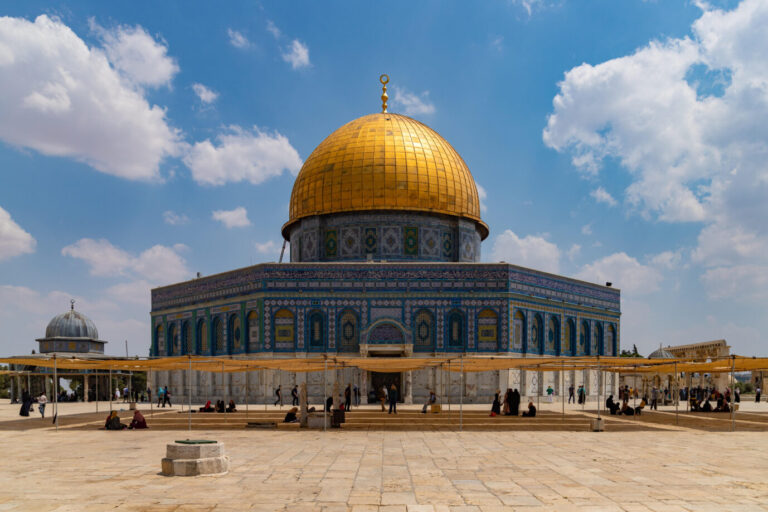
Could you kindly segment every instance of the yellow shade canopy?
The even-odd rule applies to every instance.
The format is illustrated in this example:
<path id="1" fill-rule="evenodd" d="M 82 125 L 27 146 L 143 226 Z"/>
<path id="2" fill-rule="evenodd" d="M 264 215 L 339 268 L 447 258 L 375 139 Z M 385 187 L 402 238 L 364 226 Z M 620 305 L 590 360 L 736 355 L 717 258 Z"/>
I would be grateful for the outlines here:
<path id="1" fill-rule="evenodd" d="M 288 239 L 291 225 L 303 218 L 316 215 L 380 210 L 429 212 L 465 218 L 475 221 L 483 239 L 488 235 L 488 227 L 481 221 L 479 199 L 476 185 L 465 162 L 450 144 L 431 128 L 407 116 L 389 113 L 377 113 L 358 118 L 337 129 L 320 144 L 306 160 L 295 182 L 291 196 L 289 221 L 283 226 L 283 235 Z"/>

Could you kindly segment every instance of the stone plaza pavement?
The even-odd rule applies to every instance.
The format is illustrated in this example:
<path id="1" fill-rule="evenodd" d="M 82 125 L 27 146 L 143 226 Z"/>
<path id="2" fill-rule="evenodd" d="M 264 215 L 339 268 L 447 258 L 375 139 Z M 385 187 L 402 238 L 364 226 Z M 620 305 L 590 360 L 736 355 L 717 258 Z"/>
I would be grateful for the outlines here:
<path id="1" fill-rule="evenodd" d="M 452 432 L 238 431 L 194 432 L 194 437 L 224 441 L 232 465 L 228 475 L 212 477 L 163 477 L 159 473 L 166 442 L 186 438 L 186 432 L 136 431 L 106 431 L 45 430 L 2 431 L 3 462 L 0 466 L 0 510 L 79 511 L 123 510 L 184 511 L 302 510 L 469 511 L 516 510 L 693 511 L 768 510 L 768 438 L 765 433 L 684 431 L 601 433 L 579 432 Z"/>

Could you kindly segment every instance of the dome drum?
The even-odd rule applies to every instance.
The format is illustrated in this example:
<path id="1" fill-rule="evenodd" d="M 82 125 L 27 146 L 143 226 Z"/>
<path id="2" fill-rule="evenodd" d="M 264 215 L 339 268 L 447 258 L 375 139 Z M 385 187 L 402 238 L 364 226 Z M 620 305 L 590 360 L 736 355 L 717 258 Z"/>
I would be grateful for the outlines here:
<path id="1" fill-rule="evenodd" d="M 401 261 L 474 262 L 480 259 L 481 234 L 475 222 L 447 215 L 412 212 L 373 211 L 369 212 L 330 214 L 303 218 L 292 227 L 290 237 L 292 262 L 384 260 Z"/>
<path id="2" fill-rule="evenodd" d="M 327 137 L 308 157 L 295 182 L 291 196 L 289 221 L 283 226 L 282 233 L 285 239 L 292 242 L 292 261 L 335 261 L 339 259 L 364 259 L 375 250 L 355 257 L 341 258 L 340 229 L 377 229 L 381 243 L 391 238 L 393 246 L 402 243 L 404 252 L 401 259 L 433 261 L 479 261 L 479 242 L 488 236 L 488 226 L 480 219 L 480 204 L 476 185 L 466 164 L 452 146 L 431 128 L 406 116 L 384 112 L 361 117 L 346 124 Z M 438 229 L 437 243 L 448 241 L 454 256 L 433 256 L 438 244 L 423 252 L 414 236 L 421 234 L 432 242 L 432 229 Z M 342 226 L 348 220 L 339 223 L 342 214 L 356 214 L 369 216 L 365 223 L 353 218 L 349 224 Z M 403 232 L 398 241 L 383 232 L 388 227 L 399 228 Z M 447 223 L 453 225 L 446 236 L 437 226 Z M 327 226 L 337 226 L 335 235 Z M 314 229 L 312 221 L 324 225 Z M 366 240 L 362 230 L 358 240 Z M 371 222 L 371 215 L 377 215 L 376 222 Z"/>

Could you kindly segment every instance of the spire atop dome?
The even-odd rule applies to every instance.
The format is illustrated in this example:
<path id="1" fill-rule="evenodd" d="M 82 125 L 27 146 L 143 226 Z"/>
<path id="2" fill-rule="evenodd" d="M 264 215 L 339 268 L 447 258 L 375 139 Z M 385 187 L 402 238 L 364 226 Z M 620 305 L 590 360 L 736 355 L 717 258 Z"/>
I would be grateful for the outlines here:
<path id="1" fill-rule="evenodd" d="M 76 301 L 74 300 L 76 299 L 71 299 L 70 302 L 71 307 L 71 311 L 74 311 L 74 305 Z"/>
<path id="2" fill-rule="evenodd" d="M 382 113 L 388 113 L 387 106 L 388 97 L 387 90 L 387 85 L 389 81 L 389 76 L 386 74 L 382 74 L 380 77 L 380 82 L 382 86 L 383 93 L 381 97 L 382 103 Z"/>

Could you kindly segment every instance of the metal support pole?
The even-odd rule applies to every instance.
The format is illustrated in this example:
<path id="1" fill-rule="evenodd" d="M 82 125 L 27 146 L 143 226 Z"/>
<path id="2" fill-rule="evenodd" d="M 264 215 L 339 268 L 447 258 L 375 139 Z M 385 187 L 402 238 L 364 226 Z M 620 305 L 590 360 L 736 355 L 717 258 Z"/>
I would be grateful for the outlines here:
<path id="1" fill-rule="evenodd" d="M 677 367 L 677 360 L 674 364 L 676 390 L 675 391 L 675 420 L 676 425 L 679 425 L 679 387 Z"/>
<path id="2" fill-rule="evenodd" d="M 328 413 L 330 412 L 327 408 L 327 358 L 324 358 L 324 365 L 323 378 L 324 384 L 323 403 L 324 415 L 323 428 L 324 433 L 327 431 Z"/>
<path id="3" fill-rule="evenodd" d="M 54 416 L 56 428 L 56 431 L 58 431 L 58 385 L 57 362 L 57 358 L 54 352 L 54 373 L 55 389 Z M 31 389 L 30 392 L 31 394 Z"/>
<path id="4" fill-rule="evenodd" d="M 112 411 L 112 400 L 113 396 L 112 389 L 112 370 L 110 366 L 109 373 L 109 400 L 110 414 Z"/>
<path id="5" fill-rule="evenodd" d="M 191 381 L 191 371 L 192 367 L 191 362 L 191 355 L 188 354 L 188 372 L 187 376 L 188 394 L 188 429 L 191 433 L 192 415 L 191 417 L 192 412 L 191 405 L 192 388 Z"/>
<path id="6" fill-rule="evenodd" d="M 98 413 L 99 395 L 99 386 L 98 388 L 99 381 L 99 377 L 98 368 L 95 375 L 96 377 L 95 396 L 96 400 L 96 413 Z"/>
<path id="7" fill-rule="evenodd" d="M 152 419 L 153 415 L 153 400 L 151 396 L 147 396 L 150 404 L 150 416 Z M 149 381 L 148 387 L 151 387 L 150 386 L 152 382 L 152 369 L 150 368 L 148 373 Z M 157 389 L 155 389 L 155 393 L 157 394 Z"/>
<path id="8" fill-rule="evenodd" d="M 601 419 L 600 410 L 601 409 L 600 405 L 600 389 L 601 379 L 600 366 L 599 355 L 597 355 L 597 402 L 596 407 L 599 421 Z"/>
<path id="9" fill-rule="evenodd" d="M 565 381 L 564 368 L 564 360 L 562 360 L 561 363 L 561 386 L 562 418 L 563 422 L 565 418 L 565 396 L 564 385 Z"/>
<path id="10" fill-rule="evenodd" d="M 731 382 L 731 400 L 730 404 L 732 425 L 731 423 L 731 431 L 735 432 L 735 405 L 733 397 L 735 396 L 735 355 L 732 355 Z"/>
<path id="11" fill-rule="evenodd" d="M 246 417 L 247 420 L 248 416 L 249 408 L 248 401 L 248 396 L 249 390 L 248 383 L 250 371 L 246 370 L 245 375 L 245 397 Z"/>
<path id="12" fill-rule="evenodd" d="M 450 391 L 451 379 L 450 362 L 450 358 L 448 361 L 448 377 L 447 390 L 448 408 L 449 414 L 451 411 L 451 398 Z"/>
<path id="13" fill-rule="evenodd" d="M 267 370 L 265 369 L 261 371 L 263 375 L 264 397 L 264 410 L 266 413 L 267 409 L 267 399 L 268 401 L 267 394 Z"/>
<path id="14" fill-rule="evenodd" d="M 585 410 L 585 406 L 587 399 L 586 378 L 586 369 L 582 368 L 582 383 L 583 381 L 582 387 L 584 394 L 583 400 L 582 403 L 582 408 L 583 412 Z"/>
<path id="15" fill-rule="evenodd" d="M 541 389 L 543 385 L 542 378 L 542 373 L 540 369 L 540 365 L 537 365 L 537 387 L 536 391 L 537 395 L 537 410 L 540 411 L 540 403 Z"/>
<path id="16" fill-rule="evenodd" d="M 460 384 L 460 431 L 464 430 L 463 429 L 463 405 L 464 383 L 463 360 L 463 354 L 460 358 L 460 369 L 461 373 Z"/>

